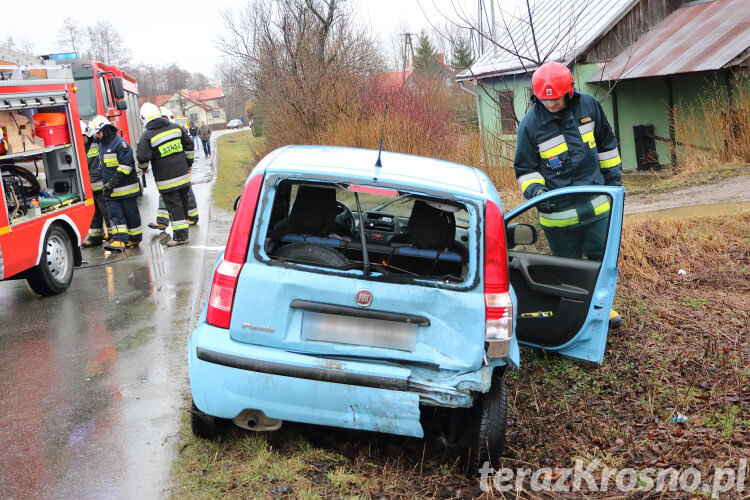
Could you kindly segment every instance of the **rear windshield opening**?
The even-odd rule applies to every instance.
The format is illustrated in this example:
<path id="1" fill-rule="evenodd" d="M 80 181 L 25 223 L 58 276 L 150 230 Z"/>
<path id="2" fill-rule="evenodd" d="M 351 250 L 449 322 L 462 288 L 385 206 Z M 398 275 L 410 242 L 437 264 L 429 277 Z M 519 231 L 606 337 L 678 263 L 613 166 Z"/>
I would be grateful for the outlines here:
<path id="1" fill-rule="evenodd" d="M 265 242 L 266 252 L 273 260 L 347 270 L 357 269 L 369 274 L 460 283 L 466 279 L 469 266 L 469 216 L 465 206 L 458 202 L 420 196 L 402 192 L 352 192 L 358 188 L 340 184 L 322 184 L 283 180 L 277 187 Z M 364 239 L 361 229 L 361 220 L 364 225 Z"/>

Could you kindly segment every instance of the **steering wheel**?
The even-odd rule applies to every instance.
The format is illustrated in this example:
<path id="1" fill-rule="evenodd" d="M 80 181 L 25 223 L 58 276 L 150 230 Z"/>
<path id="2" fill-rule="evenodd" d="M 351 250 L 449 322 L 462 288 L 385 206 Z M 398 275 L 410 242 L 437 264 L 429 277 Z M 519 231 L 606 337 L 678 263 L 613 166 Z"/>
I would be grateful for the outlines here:
<path id="1" fill-rule="evenodd" d="M 337 209 L 337 214 L 335 218 L 335 223 L 339 226 L 345 229 L 349 233 L 345 236 L 353 236 L 355 233 L 355 222 L 354 217 L 352 212 L 345 204 L 340 201 L 336 201 Z"/>

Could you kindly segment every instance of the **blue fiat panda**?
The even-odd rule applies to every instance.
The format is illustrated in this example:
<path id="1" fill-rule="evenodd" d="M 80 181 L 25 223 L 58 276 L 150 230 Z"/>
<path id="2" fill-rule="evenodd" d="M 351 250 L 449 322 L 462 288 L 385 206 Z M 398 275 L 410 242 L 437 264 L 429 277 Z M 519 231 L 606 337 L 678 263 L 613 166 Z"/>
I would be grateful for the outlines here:
<path id="1" fill-rule="evenodd" d="M 213 438 L 223 418 L 252 431 L 275 431 L 286 421 L 423 437 L 425 426 L 446 428 L 459 422 L 468 451 L 470 473 L 499 456 L 505 440 L 506 402 L 504 375 L 508 368 L 519 368 L 519 342 L 593 363 L 602 363 L 615 287 L 624 195 L 623 188 L 600 186 L 569 187 L 540 195 L 504 215 L 498 193 L 484 172 L 466 166 L 420 157 L 385 152 L 377 167 L 378 151 L 334 147 L 288 146 L 268 154 L 250 174 L 238 204 L 225 251 L 217 261 L 206 307 L 189 343 L 189 367 L 193 406 L 191 414 L 193 432 L 200 437 Z M 555 255 L 547 237 L 590 224 L 606 228 L 581 254 Z"/>

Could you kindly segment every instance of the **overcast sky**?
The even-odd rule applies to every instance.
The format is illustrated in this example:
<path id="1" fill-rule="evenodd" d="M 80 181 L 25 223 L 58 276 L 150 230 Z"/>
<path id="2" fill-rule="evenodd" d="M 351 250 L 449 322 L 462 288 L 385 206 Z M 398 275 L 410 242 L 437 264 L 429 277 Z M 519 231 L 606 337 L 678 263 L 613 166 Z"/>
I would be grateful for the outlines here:
<path id="1" fill-rule="evenodd" d="M 84 26 L 105 18 L 104 12 L 112 12 L 107 18 L 116 25 L 127 46 L 132 51 L 132 61 L 160 65 L 174 62 L 188 70 L 213 75 L 220 56 L 215 41 L 222 35 L 224 28 L 220 13 L 223 9 L 244 6 L 248 0 L 210 0 L 206 1 L 164 0 L 86 1 L 36 0 L 32 2 L 16 0 L 2 0 L 3 29 L 0 33 L 0 45 L 11 35 L 17 43 L 25 40 L 32 43 L 35 53 L 40 54 L 61 51 L 56 42 L 58 30 L 64 17 L 70 16 Z M 453 4 L 472 12 L 476 10 L 477 0 L 348 0 L 354 8 L 358 22 L 370 29 L 376 39 L 381 41 L 387 62 L 392 52 L 392 35 L 404 27 L 414 33 L 423 28 L 429 29 L 430 23 L 420 7 L 420 2 L 433 24 L 444 25 L 445 19 L 441 12 L 453 15 Z"/>

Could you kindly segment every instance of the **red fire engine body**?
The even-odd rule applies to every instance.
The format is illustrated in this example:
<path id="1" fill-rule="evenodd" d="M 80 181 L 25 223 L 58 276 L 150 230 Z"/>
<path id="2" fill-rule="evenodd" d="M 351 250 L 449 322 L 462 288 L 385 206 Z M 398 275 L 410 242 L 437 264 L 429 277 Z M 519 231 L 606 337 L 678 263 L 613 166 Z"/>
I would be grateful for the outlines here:
<path id="1" fill-rule="evenodd" d="M 34 290 L 43 295 L 52 295 L 64 291 L 72 281 L 73 268 L 82 262 L 80 245 L 88 230 L 94 213 L 93 197 L 80 125 L 76 87 L 70 67 L 46 65 L 29 67 L 0 64 L 0 124 L 12 124 L 6 128 L 10 148 L 0 155 L 0 280 L 26 279 Z M 62 124 L 50 125 L 35 122 L 42 117 L 59 119 Z"/>

